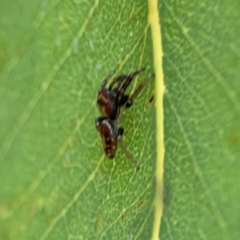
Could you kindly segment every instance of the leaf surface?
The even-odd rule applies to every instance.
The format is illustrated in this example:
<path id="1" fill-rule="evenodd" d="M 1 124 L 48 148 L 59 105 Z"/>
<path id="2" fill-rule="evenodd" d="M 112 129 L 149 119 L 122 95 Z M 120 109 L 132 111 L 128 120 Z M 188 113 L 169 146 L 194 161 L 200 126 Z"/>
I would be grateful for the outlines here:
<path id="1" fill-rule="evenodd" d="M 155 117 L 157 109 L 148 102 L 154 88 L 153 80 L 146 86 L 129 110 L 125 111 L 121 124 L 126 128 L 123 141 L 140 165 L 138 173 L 119 147 L 114 161 L 105 158 L 100 137 L 95 128 L 94 119 L 100 115 L 96 106 L 96 95 L 102 81 L 112 70 L 117 69 L 118 74 L 127 73 L 144 66 L 147 70 L 137 78 L 130 88 L 129 92 L 154 71 L 153 62 L 156 54 L 152 49 L 151 28 L 148 24 L 148 3 L 144 1 L 84 1 L 80 0 L 64 1 L 12 1 L 3 0 L 0 4 L 0 127 L 0 239 L 151 239 L 155 214 L 154 201 L 156 186 L 155 175 L 157 150 Z M 164 104 L 164 132 L 165 148 L 164 171 L 164 209 L 160 230 L 160 239 L 239 239 L 239 204 L 240 114 L 240 92 L 239 87 L 240 65 L 240 33 L 238 12 L 240 5 L 236 0 L 211 2 L 207 1 L 199 3 L 180 1 L 169 1 L 159 2 L 159 12 L 164 56 L 163 67 L 165 87 Z"/>
<path id="2" fill-rule="evenodd" d="M 125 112 L 122 122 L 125 128 L 124 142 L 128 149 L 140 165 L 141 170 L 137 173 L 120 148 L 113 161 L 106 158 L 103 151 L 101 139 L 95 127 L 94 119 L 100 115 L 96 106 L 96 96 L 102 81 L 112 70 L 117 69 L 119 74 L 128 73 L 142 67 L 146 67 L 146 71 L 137 78 L 130 88 L 129 93 L 144 79 L 153 73 L 151 42 L 147 20 L 147 3 L 108 2 L 94 1 L 36 1 L 31 5 L 19 2 L 15 7 L 5 0 L 1 15 L 3 47 L 8 53 L 1 74 L 1 122 L 4 127 L 0 134 L 1 150 L 1 202 L 0 206 L 1 236 L 6 239 L 128 239 L 135 237 L 150 238 L 153 213 L 152 200 L 154 195 L 155 135 L 155 114 L 154 105 L 147 103 L 152 94 L 154 81 L 150 82 L 138 97 L 131 108 Z M 12 19 L 16 12 L 18 17 Z"/>
<path id="3" fill-rule="evenodd" d="M 236 1 L 203 1 L 199 2 L 189 1 L 165 1 L 160 9 L 163 38 L 163 48 L 164 54 L 163 65 L 166 88 L 164 100 L 165 157 L 164 166 L 165 204 L 161 228 L 161 239 L 239 239 L 240 235 L 239 226 L 239 195 L 240 139 L 240 83 L 239 79 L 240 73 L 240 33 L 238 11 L 240 3 Z"/>

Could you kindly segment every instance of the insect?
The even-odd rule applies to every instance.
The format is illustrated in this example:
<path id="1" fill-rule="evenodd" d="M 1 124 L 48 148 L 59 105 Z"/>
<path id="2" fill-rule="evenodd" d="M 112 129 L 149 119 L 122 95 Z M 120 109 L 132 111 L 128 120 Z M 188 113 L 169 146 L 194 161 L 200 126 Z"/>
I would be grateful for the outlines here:
<path id="1" fill-rule="evenodd" d="M 144 70 L 144 68 L 132 72 L 128 75 L 121 75 L 113 79 L 108 88 L 106 86 L 108 81 L 115 73 L 115 71 L 109 75 L 104 79 L 98 92 L 97 103 L 99 110 L 103 115 L 95 119 L 95 125 L 101 136 L 104 150 L 106 155 L 110 158 L 114 158 L 117 148 L 118 143 L 123 150 L 126 156 L 130 159 L 137 169 L 139 168 L 138 164 L 130 153 L 129 153 L 122 140 L 122 136 L 124 132 L 124 127 L 117 127 L 117 120 L 119 116 L 120 112 L 120 108 L 124 106 L 128 108 L 131 106 L 134 100 L 148 82 L 148 81 L 154 77 L 154 74 L 148 78 L 143 81 L 136 89 L 131 96 L 125 94 L 126 90 L 131 83 L 135 76 Z"/>
<path id="2" fill-rule="evenodd" d="M 115 77 L 107 89 L 106 85 L 108 81 L 115 73 L 115 71 L 114 71 L 104 79 L 98 92 L 97 103 L 99 110 L 105 118 L 106 117 L 115 120 L 118 118 L 120 111 L 120 107 L 126 104 L 126 107 L 130 107 L 132 104 L 133 99 L 132 99 L 127 95 L 125 93 L 126 90 L 131 83 L 135 76 L 146 69 L 142 68 L 133 72 L 128 75 L 121 75 L 117 77 Z"/>
<path id="3" fill-rule="evenodd" d="M 100 133 L 102 138 L 103 146 L 104 149 L 106 154 L 109 158 L 114 158 L 117 146 L 118 139 L 119 139 L 122 137 L 124 130 L 123 128 L 117 128 L 116 123 L 115 121 L 111 120 L 101 116 L 96 119 L 95 118 L 95 123 L 96 127 Z"/>
<path id="4" fill-rule="evenodd" d="M 119 144 L 123 150 L 125 154 L 132 162 L 137 170 L 139 169 L 139 166 L 133 157 L 128 151 L 123 143 L 121 138 L 125 130 L 121 127 L 117 128 L 116 121 L 103 117 L 99 117 L 95 119 L 95 123 L 96 127 L 100 134 L 102 138 L 103 147 L 106 155 L 107 155 L 109 159 L 114 158 L 116 150 L 117 150 L 117 145 Z"/>

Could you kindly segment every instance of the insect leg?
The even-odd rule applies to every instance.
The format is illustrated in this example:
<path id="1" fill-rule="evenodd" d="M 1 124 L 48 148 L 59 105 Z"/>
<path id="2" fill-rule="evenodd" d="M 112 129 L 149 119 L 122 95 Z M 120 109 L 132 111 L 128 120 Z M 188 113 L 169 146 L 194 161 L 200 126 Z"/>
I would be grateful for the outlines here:
<path id="1" fill-rule="evenodd" d="M 122 82 L 123 81 L 127 79 L 128 77 L 128 75 L 121 75 L 115 78 L 114 79 L 109 86 L 109 90 L 111 91 L 115 83 L 119 83 L 118 84 L 117 90 L 119 88 Z"/>
<path id="2" fill-rule="evenodd" d="M 142 69 L 136 70 L 136 71 L 129 74 L 126 79 L 123 83 L 121 87 L 120 87 L 118 92 L 117 94 L 117 98 L 120 103 L 120 101 L 125 92 L 127 88 L 130 84 L 134 78 L 136 76 L 141 72 L 145 70 L 145 68 L 140 68 Z"/>
<path id="3" fill-rule="evenodd" d="M 144 87 L 151 79 L 155 77 L 155 74 L 152 74 L 151 76 L 143 81 L 139 85 L 133 93 L 129 98 L 126 103 L 126 107 L 128 108 L 132 105 L 133 101 L 138 95 Z"/>
<path id="4" fill-rule="evenodd" d="M 138 169 L 140 168 L 137 162 L 134 158 L 132 154 L 128 151 L 121 138 L 117 140 L 119 141 L 118 142 L 124 153 L 128 159 L 132 162 L 136 169 L 136 170 L 140 170 Z"/>
<path id="5" fill-rule="evenodd" d="M 147 105 L 151 105 L 155 97 L 154 94 L 154 92 L 148 101 L 147 104 Z"/>
<path id="6" fill-rule="evenodd" d="M 115 73 L 116 71 L 115 70 L 111 72 L 103 81 L 101 85 L 100 89 L 104 89 L 105 88 L 108 81 Z"/>

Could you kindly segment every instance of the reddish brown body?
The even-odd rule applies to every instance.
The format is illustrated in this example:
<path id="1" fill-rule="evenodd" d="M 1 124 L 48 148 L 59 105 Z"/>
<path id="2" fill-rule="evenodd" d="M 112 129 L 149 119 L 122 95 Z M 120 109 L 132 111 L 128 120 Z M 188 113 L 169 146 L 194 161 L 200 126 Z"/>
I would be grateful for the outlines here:
<path id="1" fill-rule="evenodd" d="M 112 120 L 116 120 L 118 118 L 120 111 L 120 107 L 126 104 L 127 102 L 128 107 L 130 107 L 132 102 L 130 100 L 128 95 L 125 95 L 125 92 L 128 87 L 136 75 L 137 75 L 141 72 L 145 70 L 144 69 L 140 69 L 128 75 L 121 75 L 113 79 L 113 80 L 107 89 L 106 85 L 109 79 L 113 76 L 115 72 L 112 73 L 105 78 L 98 92 L 97 103 L 99 110 L 103 116 Z"/>
<path id="2" fill-rule="evenodd" d="M 123 133 L 123 131 L 120 127 L 120 131 L 118 130 L 114 121 L 107 119 L 104 118 L 100 119 L 96 119 L 95 125 L 98 130 L 99 131 L 102 138 L 103 147 L 106 155 L 110 158 L 114 158 L 117 149 L 117 145 L 118 139 Z"/>
<path id="3" fill-rule="evenodd" d="M 117 119 L 119 115 L 121 106 L 128 108 L 132 105 L 133 101 L 141 91 L 150 79 L 154 77 L 154 73 L 150 78 L 146 79 L 139 85 L 131 96 L 125 95 L 126 90 L 136 75 L 145 70 L 143 68 L 133 72 L 128 75 L 121 75 L 113 79 L 108 88 L 106 86 L 109 79 L 113 76 L 115 72 L 111 74 L 104 79 L 100 88 L 98 92 L 97 103 L 100 112 L 103 115 L 95 119 L 95 125 L 101 136 L 102 140 L 103 147 L 106 155 L 110 158 L 114 158 L 117 149 L 118 143 L 122 148 L 126 155 L 133 163 L 137 169 L 139 168 L 138 164 L 134 159 L 132 155 L 128 152 L 121 139 L 124 129 L 121 127 L 118 128 L 117 123 Z"/>
<path id="4" fill-rule="evenodd" d="M 98 94 L 97 103 L 99 110 L 103 115 L 104 116 L 114 120 L 115 119 L 118 117 L 120 110 L 119 106 L 117 104 L 116 97 L 116 93 L 112 91 L 110 91 L 106 89 L 101 89 Z"/>

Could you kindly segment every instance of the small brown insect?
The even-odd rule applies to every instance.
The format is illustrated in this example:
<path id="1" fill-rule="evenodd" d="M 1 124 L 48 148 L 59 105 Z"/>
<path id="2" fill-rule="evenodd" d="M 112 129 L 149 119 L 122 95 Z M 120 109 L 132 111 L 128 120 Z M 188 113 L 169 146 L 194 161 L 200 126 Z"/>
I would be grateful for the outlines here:
<path id="1" fill-rule="evenodd" d="M 128 75 L 121 75 L 113 79 L 108 88 L 106 88 L 106 85 L 108 81 L 115 73 L 115 71 L 107 76 L 103 81 L 101 86 L 98 92 L 97 103 L 99 110 L 102 114 L 105 117 L 110 119 L 115 120 L 118 118 L 120 111 L 120 107 L 126 104 L 126 107 L 130 107 L 132 104 L 132 99 L 130 99 L 128 95 L 125 95 L 125 92 L 128 87 L 136 75 L 137 76 L 140 72 L 144 71 L 144 68 L 143 68 L 133 72 Z"/>
<path id="2" fill-rule="evenodd" d="M 98 92 L 97 103 L 99 110 L 103 115 L 95 119 L 95 125 L 101 136 L 104 150 L 106 155 L 110 158 L 114 158 L 117 148 L 118 142 L 125 154 L 133 163 L 137 170 L 139 167 L 137 163 L 132 156 L 128 151 L 123 142 L 121 138 L 123 134 L 124 130 L 121 126 L 118 129 L 117 123 L 117 119 L 119 116 L 121 107 L 124 106 L 128 108 L 132 105 L 133 101 L 141 91 L 148 81 L 154 77 L 154 74 L 150 77 L 144 80 L 136 89 L 131 96 L 125 94 L 126 90 L 136 75 L 145 70 L 143 68 L 133 72 L 128 75 L 121 75 L 113 79 L 108 88 L 105 87 L 108 81 L 115 73 L 115 71 L 107 76 L 103 81 L 100 88 Z"/>
<path id="3" fill-rule="evenodd" d="M 106 155 L 110 158 L 114 158 L 117 148 L 118 142 L 125 154 L 132 162 L 137 170 L 139 169 L 139 166 L 133 157 L 128 151 L 123 143 L 123 142 L 121 138 L 124 132 L 124 131 L 123 127 L 117 128 L 116 123 L 116 121 L 111 120 L 104 117 L 100 117 L 95 120 L 95 123 L 96 127 L 100 134 L 102 138 L 103 147 Z"/>
<path id="4" fill-rule="evenodd" d="M 123 128 L 117 128 L 116 123 L 115 121 L 108 119 L 104 117 L 100 117 L 95 120 L 95 124 L 98 131 L 99 131 L 102 138 L 103 147 L 106 154 L 109 158 L 114 158 L 117 147 L 118 139 L 120 139 L 123 134 L 124 131 Z"/>

